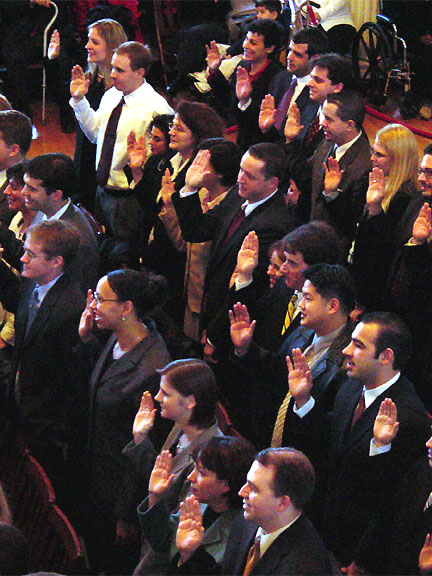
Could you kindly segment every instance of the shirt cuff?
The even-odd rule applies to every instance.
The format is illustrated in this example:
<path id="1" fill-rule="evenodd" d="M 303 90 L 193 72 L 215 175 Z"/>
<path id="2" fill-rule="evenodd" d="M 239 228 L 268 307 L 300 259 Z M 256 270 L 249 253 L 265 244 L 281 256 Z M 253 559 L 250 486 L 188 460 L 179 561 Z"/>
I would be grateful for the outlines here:
<path id="1" fill-rule="evenodd" d="M 372 438 L 370 444 L 369 456 L 375 456 L 381 454 L 388 453 L 391 449 L 391 443 L 384 446 L 378 447 L 376 445 L 374 441 L 374 438 Z"/>
<path id="2" fill-rule="evenodd" d="M 301 408 L 297 408 L 297 404 L 295 403 L 294 402 L 293 410 L 296 415 L 300 418 L 304 417 L 312 410 L 315 405 L 315 399 L 312 397 L 310 397 L 309 401 L 304 404 Z"/>
<path id="3" fill-rule="evenodd" d="M 189 192 L 184 191 L 185 189 L 185 187 L 184 187 L 180 190 L 179 194 L 181 199 L 182 198 L 187 197 L 197 193 L 198 191 L 197 189 Z"/>
<path id="4" fill-rule="evenodd" d="M 253 282 L 253 277 L 245 282 L 242 283 L 238 281 L 238 279 L 235 280 L 235 289 L 236 291 L 244 288 L 248 286 Z"/>
<path id="5" fill-rule="evenodd" d="M 84 110 L 88 108 L 90 106 L 88 101 L 86 97 L 83 97 L 80 101 L 76 102 L 74 98 L 70 98 L 69 103 L 71 107 L 75 110 L 79 112 Z"/>
<path id="6" fill-rule="evenodd" d="M 238 104 L 238 108 L 242 111 L 244 111 L 249 107 L 252 102 L 251 98 L 249 98 L 249 99 L 244 105 Z"/>
<path id="7" fill-rule="evenodd" d="M 323 196 L 327 202 L 329 202 L 337 198 L 341 192 L 341 191 L 339 188 L 334 191 L 328 194 L 324 191 L 322 193 Z"/>

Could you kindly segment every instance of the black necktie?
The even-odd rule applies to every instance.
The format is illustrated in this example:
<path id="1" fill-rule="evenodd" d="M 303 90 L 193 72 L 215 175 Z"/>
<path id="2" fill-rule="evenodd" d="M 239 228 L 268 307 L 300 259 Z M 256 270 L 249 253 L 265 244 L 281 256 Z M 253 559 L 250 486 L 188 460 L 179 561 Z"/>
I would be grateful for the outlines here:
<path id="1" fill-rule="evenodd" d="M 105 186 L 108 181 L 112 162 L 114 147 L 116 140 L 117 127 L 125 101 L 123 96 L 119 103 L 112 111 L 106 127 L 102 149 L 97 170 L 97 183 L 102 186 Z"/>

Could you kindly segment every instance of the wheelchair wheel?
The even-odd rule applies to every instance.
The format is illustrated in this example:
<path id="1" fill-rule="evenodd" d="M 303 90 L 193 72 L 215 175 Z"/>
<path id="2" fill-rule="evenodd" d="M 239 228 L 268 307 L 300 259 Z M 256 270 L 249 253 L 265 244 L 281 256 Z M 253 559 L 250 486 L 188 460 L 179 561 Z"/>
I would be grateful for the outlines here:
<path id="1" fill-rule="evenodd" d="M 384 92 L 388 72 L 392 67 L 392 51 L 386 34 L 380 26 L 371 22 L 366 22 L 359 30 L 354 39 L 352 49 L 352 63 L 354 78 L 359 88 L 370 103 L 383 104 L 385 100 Z"/>

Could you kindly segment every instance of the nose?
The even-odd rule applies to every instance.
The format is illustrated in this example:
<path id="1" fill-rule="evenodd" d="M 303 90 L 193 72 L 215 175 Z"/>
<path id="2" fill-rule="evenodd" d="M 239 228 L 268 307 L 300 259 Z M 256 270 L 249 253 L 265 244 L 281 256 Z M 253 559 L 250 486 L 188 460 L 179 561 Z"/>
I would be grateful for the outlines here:
<path id="1" fill-rule="evenodd" d="M 421 172 L 418 176 L 419 183 L 420 182 L 425 182 L 426 180 L 425 176 L 423 172 Z"/>
<path id="2" fill-rule="evenodd" d="M 248 485 L 246 484 L 244 484 L 238 493 L 240 497 L 245 498 L 248 496 L 249 492 Z"/>
<path id="3" fill-rule="evenodd" d="M 90 46 L 90 41 L 88 41 L 85 46 L 85 49 L 88 50 Z"/>
<path id="4" fill-rule="evenodd" d="M 24 253 L 20 259 L 20 261 L 24 263 L 28 263 L 29 262 L 29 258 L 27 252 L 24 252 Z"/>
<path id="5" fill-rule="evenodd" d="M 351 343 L 345 347 L 342 351 L 343 355 L 347 356 L 351 355 L 352 351 L 352 343 Z"/>
<path id="6" fill-rule="evenodd" d="M 93 295 L 93 298 L 90 304 L 90 308 L 93 310 L 95 310 L 97 308 L 98 304 L 96 300 Z"/>
<path id="7" fill-rule="evenodd" d="M 298 305 L 300 309 L 300 310 L 304 311 L 305 309 L 305 299 L 303 298 L 299 303 Z"/>
<path id="8" fill-rule="evenodd" d="M 245 180 L 244 174 L 243 170 L 240 169 L 238 175 L 237 182 L 239 183 L 243 183 Z"/>
<path id="9" fill-rule="evenodd" d="M 248 40 L 246 38 L 243 43 L 243 48 L 246 49 L 244 48 L 249 48 L 250 46 L 250 44 Z"/>
<path id="10" fill-rule="evenodd" d="M 196 482 L 197 474 L 197 468 L 195 467 L 192 471 L 186 479 L 193 483 Z"/>
<path id="11" fill-rule="evenodd" d="M 155 397 L 155 400 L 159 402 L 160 404 L 162 400 L 162 395 L 160 389 Z"/>
<path id="12" fill-rule="evenodd" d="M 13 194 L 13 191 L 10 185 L 8 185 L 4 191 L 4 193 L 7 197 L 8 196 Z"/>

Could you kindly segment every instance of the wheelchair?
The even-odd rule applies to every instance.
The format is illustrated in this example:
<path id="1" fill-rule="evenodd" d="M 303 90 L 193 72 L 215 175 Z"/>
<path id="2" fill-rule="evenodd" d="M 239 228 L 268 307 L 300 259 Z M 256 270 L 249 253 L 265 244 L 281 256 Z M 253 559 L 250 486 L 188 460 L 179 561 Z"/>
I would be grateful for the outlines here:
<path id="1" fill-rule="evenodd" d="M 411 75 L 406 42 L 398 34 L 397 27 L 391 19 L 382 14 L 377 14 L 377 22 L 365 22 L 358 31 L 352 45 L 352 65 L 355 82 L 367 100 L 370 104 L 382 105 L 386 103 L 390 84 L 394 82 L 403 89 L 404 95 L 411 90 Z"/>

